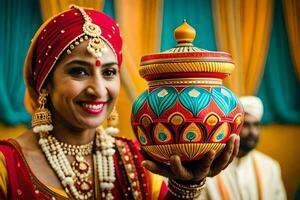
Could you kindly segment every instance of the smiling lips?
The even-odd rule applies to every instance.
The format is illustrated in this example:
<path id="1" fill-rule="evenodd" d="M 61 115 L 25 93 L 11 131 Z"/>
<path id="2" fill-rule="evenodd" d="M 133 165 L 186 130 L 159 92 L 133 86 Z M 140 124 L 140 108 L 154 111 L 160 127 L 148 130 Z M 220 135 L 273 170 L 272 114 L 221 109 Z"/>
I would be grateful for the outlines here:
<path id="1" fill-rule="evenodd" d="M 80 104 L 83 110 L 88 113 L 91 114 L 96 115 L 100 114 L 103 110 L 104 106 L 105 106 L 106 102 L 100 101 L 81 101 Z"/>

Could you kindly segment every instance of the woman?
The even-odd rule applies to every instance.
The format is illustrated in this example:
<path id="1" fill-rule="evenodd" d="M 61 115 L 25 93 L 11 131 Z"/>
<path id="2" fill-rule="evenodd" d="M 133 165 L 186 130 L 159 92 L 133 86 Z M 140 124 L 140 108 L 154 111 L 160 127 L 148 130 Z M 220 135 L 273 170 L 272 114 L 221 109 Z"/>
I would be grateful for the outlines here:
<path id="1" fill-rule="evenodd" d="M 103 128 L 98 126 L 108 118 L 114 107 L 120 88 L 120 77 L 119 72 L 122 61 L 122 42 L 118 27 L 111 18 L 98 11 L 73 6 L 70 10 L 61 13 L 45 22 L 37 32 L 33 40 L 25 62 L 25 79 L 27 87 L 26 96 L 26 106 L 32 114 L 32 128 L 15 140 L 0 141 L 0 199 L 158 199 L 192 199 L 199 196 L 204 185 L 206 176 L 217 174 L 228 164 L 237 153 L 239 138 L 231 137 L 222 155 L 215 159 L 215 152 L 209 152 L 200 160 L 189 166 L 181 164 L 179 156 L 175 155 L 170 158 L 170 164 L 160 164 L 150 160 L 143 161 L 143 157 L 139 151 L 138 146 L 131 140 L 108 135 Z M 162 175 L 169 178 L 169 189 L 166 184 L 150 173 L 145 168 L 156 174 Z"/>

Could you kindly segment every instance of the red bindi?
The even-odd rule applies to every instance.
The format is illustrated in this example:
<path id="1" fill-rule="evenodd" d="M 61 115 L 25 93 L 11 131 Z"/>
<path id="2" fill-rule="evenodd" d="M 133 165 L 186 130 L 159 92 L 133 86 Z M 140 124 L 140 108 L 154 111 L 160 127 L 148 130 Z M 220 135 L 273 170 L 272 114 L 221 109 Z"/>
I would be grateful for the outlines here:
<path id="1" fill-rule="evenodd" d="M 97 67 L 101 66 L 101 61 L 98 59 L 97 59 L 95 64 Z"/>

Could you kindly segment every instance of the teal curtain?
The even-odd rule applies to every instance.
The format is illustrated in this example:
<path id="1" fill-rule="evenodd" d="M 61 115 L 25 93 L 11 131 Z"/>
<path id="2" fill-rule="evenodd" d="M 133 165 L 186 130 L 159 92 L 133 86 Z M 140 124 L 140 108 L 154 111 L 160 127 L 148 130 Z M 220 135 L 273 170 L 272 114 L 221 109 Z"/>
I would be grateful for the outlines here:
<path id="1" fill-rule="evenodd" d="M 30 42 L 36 30 L 42 22 L 38 0 L 29 0 L 25 1 L 21 0 L 0 0 L 0 28 L 0 42 L 1 46 L 0 51 L 0 92 L 1 96 L 0 101 L 0 123 L 4 123 L 10 125 L 15 125 L 21 123 L 29 123 L 31 118 L 29 114 L 25 110 L 23 101 L 25 88 L 23 77 L 23 65 Z"/>
<path id="2" fill-rule="evenodd" d="M 287 35 L 285 27 L 282 4 L 281 0 L 276 0 L 270 44 L 269 50 L 264 73 L 259 89 L 258 95 L 262 100 L 264 104 L 264 115 L 262 121 L 264 123 L 278 122 L 281 123 L 293 123 L 300 124 L 300 87 L 299 80 L 297 79 L 295 70 L 293 66 L 289 48 Z"/>
<path id="3" fill-rule="evenodd" d="M 295 196 L 295 200 L 300 200 L 300 185 L 298 185 Z"/>
<path id="4" fill-rule="evenodd" d="M 0 122 L 9 125 L 15 125 L 24 123 L 29 125 L 31 118 L 24 106 L 24 98 L 25 86 L 23 76 L 23 66 L 27 51 L 31 40 L 38 27 L 43 23 L 40 11 L 39 0 L 30 0 L 26 1 L 20 0 L 0 0 L 0 25 L 1 29 L 0 36 L 0 42 L 1 46 L 0 51 L 0 92 L 1 96 L 0 101 Z M 114 6 L 114 0 L 106 0 L 104 7 L 104 12 L 114 18 L 115 17 Z"/>
<path id="5" fill-rule="evenodd" d="M 30 122 L 30 115 L 26 112 L 23 102 L 25 88 L 23 78 L 23 63 L 32 37 L 42 21 L 39 4 L 39 0 L 30 0 L 26 1 L 18 0 L 0 0 L 0 24 L 1 28 L 0 33 L 0 93 L 2 94 L 0 100 L 0 123 L 12 125 Z M 263 118 L 264 123 L 276 122 L 287 123 L 295 123 L 300 124 L 300 88 L 299 80 L 297 80 L 291 59 L 285 27 L 282 8 L 282 4 L 280 0 L 276 0 L 272 31 L 269 51 L 266 64 L 265 70 L 258 93 L 258 96 L 262 98 L 265 108 L 265 112 Z M 216 50 L 212 11 L 211 4 L 211 0 L 201 0 L 203 1 L 191 0 L 184 1 L 176 0 L 164 0 L 162 38 L 161 49 L 165 50 L 175 46 L 176 43 L 173 37 L 173 30 L 182 23 L 184 19 L 197 30 L 197 35 L 193 45 L 209 50 Z M 115 19 L 114 0 L 106 0 L 103 11 Z"/>
<path id="6" fill-rule="evenodd" d="M 115 15 L 114 4 L 114 0 L 105 0 L 103 11 L 105 13 L 111 17 L 111 18 L 115 19 Z"/>
<path id="7" fill-rule="evenodd" d="M 216 50 L 216 45 L 214 32 L 213 17 L 211 4 L 211 0 L 184 0 L 186 1 L 178 0 L 164 0 L 163 11 L 163 20 L 161 46 L 161 50 L 166 50 L 171 48 L 175 46 L 176 42 L 173 36 L 173 30 L 177 27 L 186 19 L 187 23 L 194 27 L 196 31 L 196 38 L 194 42 L 193 41 L 194 46 L 212 51 Z"/>
<path id="8" fill-rule="evenodd" d="M 295 73 L 291 58 L 290 53 L 283 15 L 282 4 L 281 0 L 275 0 L 275 8 L 272 31 L 270 41 L 270 45 L 263 77 L 257 94 L 263 101 L 265 109 L 264 115 L 262 121 L 264 123 L 271 123 L 275 122 L 282 123 L 293 123 L 300 124 L 300 85 Z M 216 46 L 213 23 L 213 18 L 211 4 L 211 0 L 202 0 L 204 1 L 190 0 L 183 1 L 177 0 L 164 0 L 163 20 L 161 50 L 166 50 L 176 45 L 173 35 L 173 30 L 182 23 L 183 19 L 186 19 L 188 23 L 196 29 L 197 33 L 196 39 L 194 43 L 195 46 L 209 50 L 217 50 Z"/>

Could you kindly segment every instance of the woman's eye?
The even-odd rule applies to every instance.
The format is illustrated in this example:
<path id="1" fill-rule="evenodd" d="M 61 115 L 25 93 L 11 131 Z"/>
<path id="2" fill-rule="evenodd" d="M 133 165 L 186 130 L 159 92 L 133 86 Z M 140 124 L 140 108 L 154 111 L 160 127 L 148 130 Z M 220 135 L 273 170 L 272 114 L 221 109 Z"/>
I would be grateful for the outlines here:
<path id="1" fill-rule="evenodd" d="M 85 68 L 81 67 L 74 67 L 69 70 L 69 74 L 76 77 L 87 76 L 88 74 L 87 70 Z"/>
<path id="2" fill-rule="evenodd" d="M 103 72 L 103 76 L 106 77 L 110 78 L 114 77 L 117 73 L 117 70 L 113 68 L 109 69 L 105 69 Z"/>

